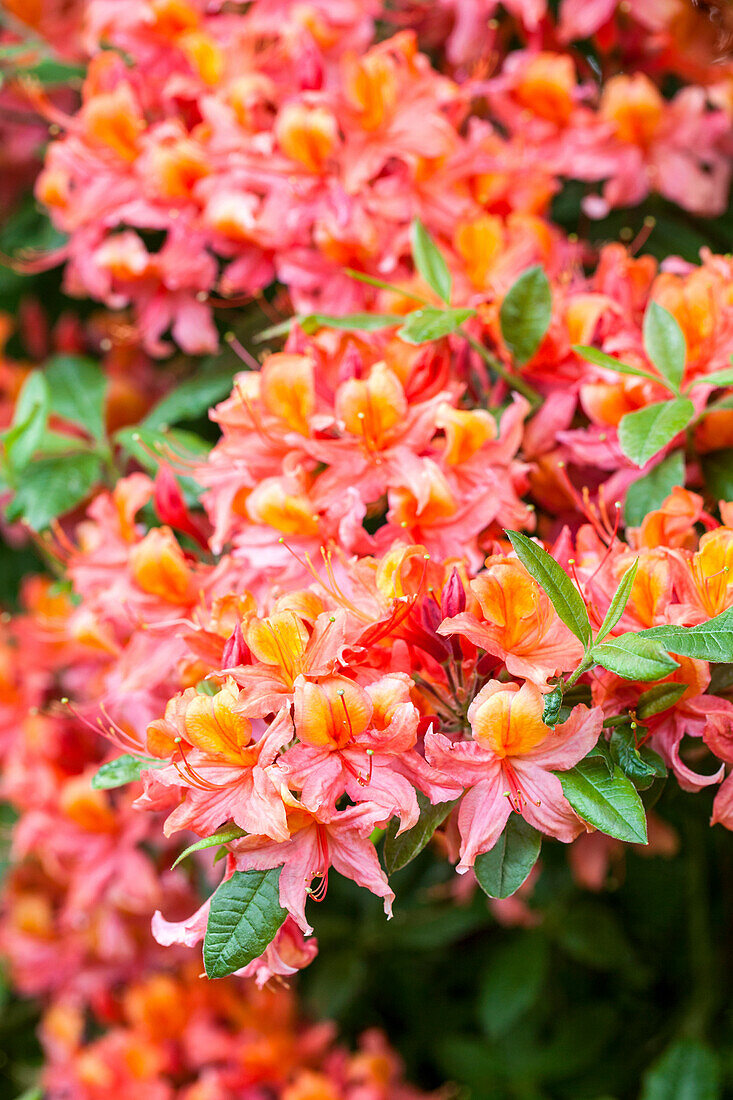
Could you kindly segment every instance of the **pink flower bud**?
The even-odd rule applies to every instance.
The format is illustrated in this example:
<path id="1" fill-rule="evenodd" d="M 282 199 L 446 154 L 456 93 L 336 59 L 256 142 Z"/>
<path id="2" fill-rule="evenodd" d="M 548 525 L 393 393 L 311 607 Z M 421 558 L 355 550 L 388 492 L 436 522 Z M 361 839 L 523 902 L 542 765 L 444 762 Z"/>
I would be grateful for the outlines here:
<path id="1" fill-rule="evenodd" d="M 209 548 L 207 538 L 201 527 L 190 514 L 177 480 L 170 466 L 162 463 L 155 477 L 154 490 L 154 507 L 161 521 L 170 527 L 189 535 L 205 549 Z"/>
<path id="2" fill-rule="evenodd" d="M 440 391 L 445 385 L 448 379 L 450 363 L 450 357 L 445 350 L 427 346 L 418 353 L 404 387 L 406 396 L 410 402 L 426 400 Z"/>
<path id="3" fill-rule="evenodd" d="M 454 567 L 442 593 L 441 608 L 443 618 L 452 618 L 466 610 L 466 597 L 464 587 L 458 570 Z"/>
<path id="4" fill-rule="evenodd" d="M 428 632 L 435 633 L 444 616 L 441 614 L 441 610 L 432 598 L 428 597 L 422 601 L 421 608 L 421 616 L 422 624 Z"/>
<path id="5" fill-rule="evenodd" d="M 251 655 L 248 647 L 244 639 L 240 623 L 238 622 L 224 647 L 222 658 L 222 667 L 227 669 L 251 663 Z"/>

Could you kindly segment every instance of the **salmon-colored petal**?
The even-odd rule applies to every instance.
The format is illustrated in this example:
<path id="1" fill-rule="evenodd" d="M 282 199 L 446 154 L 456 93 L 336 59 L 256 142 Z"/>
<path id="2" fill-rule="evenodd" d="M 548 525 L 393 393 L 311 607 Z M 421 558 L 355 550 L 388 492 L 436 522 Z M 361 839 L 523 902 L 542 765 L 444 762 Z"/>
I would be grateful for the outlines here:
<path id="1" fill-rule="evenodd" d="M 528 752 L 524 759 L 536 765 L 549 770 L 565 770 L 572 767 L 587 755 L 597 742 L 602 730 L 603 714 L 601 707 L 590 708 L 580 705 L 574 708 L 566 722 L 551 730 L 544 741 Z"/>
<path id="2" fill-rule="evenodd" d="M 460 860 L 457 866 L 458 873 L 463 873 L 473 866 L 476 856 L 491 849 L 499 838 L 512 810 L 505 792 L 505 785 L 502 781 L 501 769 L 497 768 L 488 777 L 466 792 L 460 804 L 458 815 L 458 827 L 461 839 Z"/>

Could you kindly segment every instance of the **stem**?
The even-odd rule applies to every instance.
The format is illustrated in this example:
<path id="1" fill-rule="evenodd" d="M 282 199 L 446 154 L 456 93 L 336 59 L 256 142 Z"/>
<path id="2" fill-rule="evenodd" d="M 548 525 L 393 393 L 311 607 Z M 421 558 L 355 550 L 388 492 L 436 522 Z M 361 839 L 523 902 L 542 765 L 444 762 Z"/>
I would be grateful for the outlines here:
<path id="1" fill-rule="evenodd" d="M 89 448 L 90 452 L 97 455 L 104 467 L 105 471 L 109 478 L 109 483 L 112 487 L 124 474 L 124 471 L 117 460 L 113 447 L 109 439 L 105 435 L 105 438 L 97 441 Z"/>
<path id="2" fill-rule="evenodd" d="M 508 370 L 495 356 L 461 326 L 456 330 L 484 360 L 491 370 L 505 381 L 510 388 L 526 397 L 535 410 L 542 402 L 542 397 L 533 387 L 522 378 Z"/>
<path id="3" fill-rule="evenodd" d="M 591 656 L 586 654 L 580 664 L 567 680 L 564 682 L 564 690 L 574 685 L 583 673 L 587 671 L 592 666 L 594 662 Z"/>
<path id="4" fill-rule="evenodd" d="M 433 308 L 440 308 L 435 306 L 428 299 L 407 289 L 347 267 L 344 269 L 344 273 L 356 281 L 381 289 L 385 289 L 411 299 L 424 305 Z"/>
<path id="5" fill-rule="evenodd" d="M 733 398 L 729 397 L 724 397 L 703 408 L 700 413 L 693 418 L 688 426 L 688 431 L 694 429 L 709 413 L 724 409 L 729 409 L 733 407 Z"/>
<path id="6" fill-rule="evenodd" d="M 413 673 L 413 678 L 420 688 L 430 693 L 442 709 L 447 712 L 452 717 L 458 719 L 462 717 L 459 711 L 455 708 L 451 706 L 447 699 L 440 695 L 438 691 L 418 673 Z"/>

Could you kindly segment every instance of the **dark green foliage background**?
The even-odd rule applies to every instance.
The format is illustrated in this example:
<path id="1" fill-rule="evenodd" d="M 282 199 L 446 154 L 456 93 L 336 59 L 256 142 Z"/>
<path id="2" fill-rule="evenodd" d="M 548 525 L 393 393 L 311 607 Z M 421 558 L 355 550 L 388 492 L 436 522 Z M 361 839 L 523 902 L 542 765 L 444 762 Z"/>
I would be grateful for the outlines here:
<path id="1" fill-rule="evenodd" d="M 643 1096 L 645 1100 L 699 1100 L 733 1094 L 733 1012 L 731 1008 L 731 929 L 733 925 L 733 851 L 729 834 L 720 827 L 709 829 L 710 795 L 690 796 L 670 784 L 656 810 L 680 832 L 680 854 L 672 859 L 639 855 L 631 848 L 604 892 L 596 894 L 576 888 L 562 844 L 544 843 L 541 873 L 530 904 L 540 923 L 532 929 L 501 927 L 478 890 L 466 905 L 439 899 L 455 881 L 452 870 L 428 851 L 393 878 L 397 899 L 393 921 L 385 922 L 378 900 L 334 875 L 327 898 L 312 916 L 322 950 L 318 960 L 301 978 L 307 1005 L 316 1014 L 334 1016 L 351 1035 L 372 1024 L 383 1027 L 406 1059 L 414 1078 L 434 1087 L 447 1078 L 462 1085 L 461 1095 L 477 1100 L 594 1100 Z M 684 1040 L 684 1064 L 703 1059 L 691 1086 L 680 1078 L 677 1067 L 661 1085 L 644 1073 L 670 1046 Z"/>

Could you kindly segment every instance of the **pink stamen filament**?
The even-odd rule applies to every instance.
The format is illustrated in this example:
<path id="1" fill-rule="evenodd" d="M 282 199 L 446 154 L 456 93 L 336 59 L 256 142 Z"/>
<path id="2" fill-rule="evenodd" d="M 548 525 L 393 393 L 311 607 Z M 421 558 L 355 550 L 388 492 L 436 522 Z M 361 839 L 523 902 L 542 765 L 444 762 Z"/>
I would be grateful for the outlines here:
<path id="1" fill-rule="evenodd" d="M 319 861 L 318 866 L 306 888 L 309 895 L 316 902 L 322 901 L 325 897 L 327 892 L 329 867 L 330 863 L 329 857 L 328 840 L 323 828 L 316 824 Z M 313 888 L 311 884 L 316 879 L 320 880 L 317 887 Z"/>
<path id="2" fill-rule="evenodd" d="M 348 708 L 345 699 L 345 692 L 343 688 L 337 690 L 337 695 L 339 696 L 350 738 L 353 739 L 353 728 Z"/>
<path id="3" fill-rule="evenodd" d="M 101 719 L 97 717 L 96 724 L 85 716 L 65 697 L 60 700 L 61 705 L 67 708 L 72 715 L 83 725 L 89 729 L 98 737 L 100 730 L 105 737 L 124 751 L 131 751 L 139 756 L 142 746 L 116 723 L 112 721 L 102 705 L 100 709 L 109 725 L 105 726 Z"/>
<path id="4" fill-rule="evenodd" d="M 561 460 L 557 465 L 558 474 L 564 488 L 571 497 L 579 511 L 584 514 L 602 541 L 607 544 L 608 534 L 599 520 L 596 508 L 590 502 L 588 488 L 584 487 L 582 497 L 571 483 L 567 473 L 565 463 Z"/>
<path id="5" fill-rule="evenodd" d="M 212 783 L 199 774 L 191 764 L 187 757 L 183 745 L 183 739 L 178 736 L 175 740 L 184 762 L 184 767 L 182 770 L 177 761 L 173 760 L 172 762 L 177 772 L 184 781 L 186 785 L 192 785 L 204 791 L 214 791 L 224 789 L 225 785 Z"/>
<path id="6" fill-rule="evenodd" d="M 526 796 L 522 790 L 516 772 L 507 757 L 502 761 L 502 769 L 504 777 L 507 780 L 510 790 L 503 792 L 508 799 L 513 811 L 519 814 L 523 814 L 523 805 L 527 800 Z M 541 805 L 540 800 L 533 803 L 537 806 Z"/>

